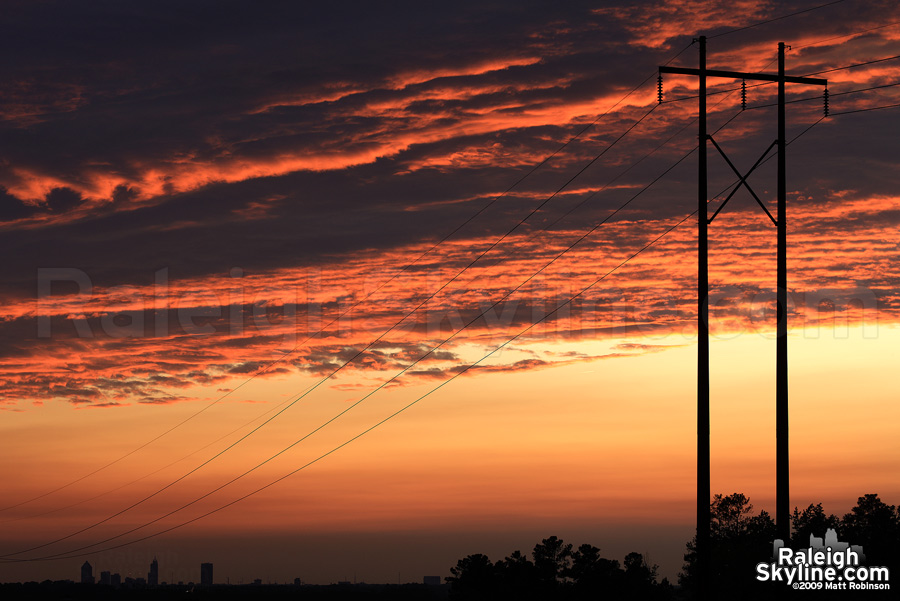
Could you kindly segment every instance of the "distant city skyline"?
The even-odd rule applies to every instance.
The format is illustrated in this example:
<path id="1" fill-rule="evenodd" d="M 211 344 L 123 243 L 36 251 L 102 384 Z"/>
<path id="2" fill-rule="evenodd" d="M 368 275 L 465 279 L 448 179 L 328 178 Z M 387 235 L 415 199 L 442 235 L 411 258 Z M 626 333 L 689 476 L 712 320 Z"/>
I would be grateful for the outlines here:
<path id="1" fill-rule="evenodd" d="M 198 579 L 185 579 L 167 581 L 159 579 L 159 562 L 155 556 L 149 564 L 146 577 L 134 577 L 127 573 L 124 579 L 120 573 L 109 570 L 101 570 L 99 581 L 93 575 L 95 567 L 88 560 L 81 564 L 79 581 L 83 584 L 93 584 L 97 583 L 102 585 L 117 586 L 123 583 L 127 584 L 134 583 L 152 587 L 167 584 L 179 584 L 196 582 L 204 586 L 210 586 L 214 584 L 213 573 L 213 565 L 210 561 L 199 564 Z M 180 573 L 186 566 L 177 566 L 169 566 L 169 573 L 174 574 L 176 567 Z"/>
<path id="2" fill-rule="evenodd" d="M 159 563 L 155 556 L 149 566 L 149 571 L 146 578 L 134 578 L 126 575 L 124 581 L 120 573 L 107 570 L 100 571 L 100 578 L 96 580 L 93 574 L 95 568 L 88 560 L 81 564 L 78 580 L 71 579 L 72 582 L 79 582 L 83 584 L 97 584 L 105 586 L 119 586 L 123 583 L 127 586 L 146 586 L 150 587 L 174 585 L 188 585 L 211 586 L 218 584 L 232 584 L 239 585 L 247 583 L 284 584 L 304 585 L 304 580 L 298 577 L 281 581 L 261 578 L 237 578 L 233 584 L 229 576 L 223 581 L 216 581 L 213 562 L 204 562 L 199 565 L 199 578 L 186 580 L 182 579 L 168 581 L 159 579 Z M 439 586 L 445 583 L 443 576 L 424 575 L 417 581 L 423 584 L 431 586 Z M 339 580 L 330 584 L 367 584 L 366 582 L 357 580 L 354 573 L 354 579 L 345 581 Z M 179 572 L 185 566 L 169 566 L 170 573 L 174 574 L 177 567 Z M 382 583 L 372 582 L 368 584 L 400 584 L 404 582 L 400 581 L 395 583 Z M 416 582 L 412 580 L 405 583 Z"/>

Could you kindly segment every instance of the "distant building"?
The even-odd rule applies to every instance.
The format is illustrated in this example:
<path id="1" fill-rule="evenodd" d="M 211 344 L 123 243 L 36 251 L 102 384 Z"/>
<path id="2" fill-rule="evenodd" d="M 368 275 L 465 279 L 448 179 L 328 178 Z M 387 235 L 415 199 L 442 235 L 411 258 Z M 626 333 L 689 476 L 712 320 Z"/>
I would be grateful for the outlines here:
<path id="1" fill-rule="evenodd" d="M 201 563 L 201 575 L 200 582 L 201 586 L 211 586 L 213 583 L 213 563 Z"/>
<path id="2" fill-rule="evenodd" d="M 94 584 L 94 578 L 91 565 L 89 562 L 85 561 L 81 568 L 81 583 L 86 584 Z"/>
<path id="3" fill-rule="evenodd" d="M 439 586 L 442 584 L 440 576 L 424 576 L 423 583 L 430 586 Z"/>
<path id="4" fill-rule="evenodd" d="M 151 586 L 156 586 L 159 584 L 158 573 L 158 562 L 155 556 L 150 565 L 150 570 L 148 574 L 147 583 Z"/>
<path id="5" fill-rule="evenodd" d="M 116 587 L 122 586 L 121 585 L 122 581 L 121 576 L 119 573 L 113 573 L 110 577 L 110 585 Z"/>
<path id="6" fill-rule="evenodd" d="M 111 573 L 108 571 L 101 571 L 100 576 L 99 584 L 109 586 L 111 583 Z"/>

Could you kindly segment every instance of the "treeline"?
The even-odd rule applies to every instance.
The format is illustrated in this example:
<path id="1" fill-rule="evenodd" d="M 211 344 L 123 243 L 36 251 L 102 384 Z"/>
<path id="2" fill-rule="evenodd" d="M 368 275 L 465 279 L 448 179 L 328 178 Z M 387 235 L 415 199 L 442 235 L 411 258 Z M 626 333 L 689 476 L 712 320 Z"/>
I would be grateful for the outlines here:
<path id="1" fill-rule="evenodd" d="M 493 563 L 486 555 L 474 554 L 459 560 L 448 578 L 451 599 L 549 599 L 572 600 L 604 598 L 667 599 L 693 599 L 696 588 L 696 565 L 695 538 L 687 542 L 682 571 L 678 574 L 678 587 L 657 578 L 657 566 L 648 564 L 640 553 L 629 553 L 622 562 L 601 557 L 599 548 L 583 543 L 577 549 L 552 535 L 535 546 L 530 558 L 518 551 Z M 756 564 L 770 561 L 776 532 L 774 521 L 766 511 L 755 512 L 746 495 L 736 493 L 725 496 L 716 494 L 711 504 L 711 546 L 710 585 L 713 598 L 746 599 L 768 598 L 777 592 L 791 592 L 785 583 L 761 583 L 756 580 Z M 791 547 L 796 550 L 808 547 L 811 534 L 821 539 L 829 528 L 835 530 L 840 541 L 863 546 L 867 566 L 888 566 L 892 575 L 900 573 L 900 507 L 885 504 L 875 493 L 859 497 L 856 507 L 842 517 L 826 514 L 821 503 L 793 510 Z"/>
<path id="2" fill-rule="evenodd" d="M 633 552 L 626 555 L 622 564 L 617 560 L 601 557 L 599 548 L 589 544 L 582 544 L 576 549 L 554 535 L 535 545 L 530 558 L 517 550 L 507 557 L 494 563 L 484 554 L 470 555 L 458 561 L 447 581 L 450 585 L 450 598 L 479 600 L 484 599 L 597 599 L 600 594 L 610 598 L 673 599 L 674 589 L 667 579 L 657 582 L 657 566 L 648 564 L 642 554 Z"/>
<path id="3" fill-rule="evenodd" d="M 752 599 L 771 594 L 773 585 L 756 581 L 756 567 L 757 563 L 770 561 L 776 532 L 775 522 L 766 511 L 753 512 L 753 507 L 745 495 L 737 493 L 728 496 L 716 495 L 711 504 L 711 592 L 735 591 L 731 598 Z M 886 504 L 875 494 L 867 494 L 858 498 L 857 505 L 842 517 L 826 514 L 821 503 L 811 504 L 805 509 L 795 508 L 792 514 L 790 546 L 795 550 L 808 548 L 811 535 L 822 538 L 829 528 L 834 529 L 840 541 L 863 546 L 866 566 L 887 566 L 893 575 L 900 564 L 898 545 L 900 541 L 900 508 Z M 684 598 L 692 599 L 696 580 L 695 536 L 686 546 L 685 561 L 679 580 Z M 788 588 L 785 583 L 776 583 L 774 588 Z M 847 591 L 840 591 L 841 597 L 845 599 Z M 865 591 L 870 598 L 872 591 Z"/>

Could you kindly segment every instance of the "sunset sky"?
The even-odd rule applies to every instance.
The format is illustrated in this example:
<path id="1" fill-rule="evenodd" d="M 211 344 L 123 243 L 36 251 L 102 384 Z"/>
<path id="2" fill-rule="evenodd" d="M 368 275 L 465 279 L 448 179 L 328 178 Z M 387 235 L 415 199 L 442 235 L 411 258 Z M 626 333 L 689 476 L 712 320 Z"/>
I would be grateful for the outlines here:
<path id="1" fill-rule="evenodd" d="M 866 492 L 900 504 L 900 386 L 896 377 L 900 325 L 900 8 L 890 0 L 661 2 L 323 3 L 200 1 L 6 1 L 0 112 L 0 245 L 3 255 L 0 319 L 0 581 L 77 578 L 80 564 L 142 578 L 157 555 L 162 580 L 199 580 L 199 562 L 214 562 L 216 580 L 419 582 L 424 574 L 446 576 L 459 557 L 481 552 L 496 560 L 554 534 L 571 543 L 593 543 L 610 559 L 641 551 L 673 581 L 695 526 L 697 99 L 695 77 L 667 75 L 657 104 L 657 66 L 698 66 L 697 35 L 707 35 L 710 68 L 775 73 L 778 42 L 787 43 L 787 73 L 827 78 L 831 116 L 823 118 L 822 88 L 788 84 L 788 276 L 790 299 L 791 507 L 819 503 L 841 516 Z M 710 225 L 712 491 L 748 494 L 756 509 L 775 509 L 775 226 L 742 188 Z M 741 110 L 740 81 L 710 80 L 709 129 L 741 173 L 749 169 L 776 137 L 775 85 L 747 82 L 746 112 Z M 710 145 L 710 216 L 731 190 L 736 176 Z M 769 160 L 747 180 L 769 209 L 775 212 L 776 160 Z"/>

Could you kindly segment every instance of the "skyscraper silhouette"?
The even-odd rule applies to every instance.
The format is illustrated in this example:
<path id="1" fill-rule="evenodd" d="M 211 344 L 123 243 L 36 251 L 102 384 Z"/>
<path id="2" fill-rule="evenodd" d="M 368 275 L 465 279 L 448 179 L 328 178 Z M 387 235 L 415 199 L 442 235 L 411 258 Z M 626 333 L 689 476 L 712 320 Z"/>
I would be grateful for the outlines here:
<path id="1" fill-rule="evenodd" d="M 150 570 L 148 574 L 147 581 L 149 586 L 156 586 L 159 584 L 158 579 L 158 562 L 155 556 L 150 565 Z"/>
<path id="2" fill-rule="evenodd" d="M 92 571 L 92 565 L 87 561 L 85 561 L 81 568 L 81 583 L 86 584 L 94 584 L 94 579 Z"/>
<path id="3" fill-rule="evenodd" d="M 201 576 L 200 580 L 201 586 L 211 586 L 213 583 L 213 563 L 201 563 Z"/>

